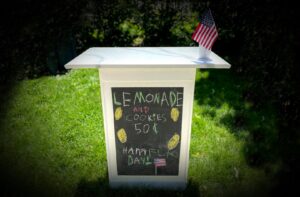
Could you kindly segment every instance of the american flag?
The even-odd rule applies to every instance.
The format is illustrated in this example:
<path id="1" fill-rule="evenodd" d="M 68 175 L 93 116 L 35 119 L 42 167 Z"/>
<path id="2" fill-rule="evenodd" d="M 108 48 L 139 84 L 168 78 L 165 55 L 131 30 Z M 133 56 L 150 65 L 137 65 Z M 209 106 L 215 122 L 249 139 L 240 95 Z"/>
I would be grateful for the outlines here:
<path id="1" fill-rule="evenodd" d="M 164 166 L 166 166 L 166 159 L 156 158 L 155 157 L 154 162 L 155 167 Z"/>
<path id="2" fill-rule="evenodd" d="M 206 10 L 208 11 L 205 11 L 201 18 L 201 20 L 197 27 L 192 36 L 192 39 L 196 41 L 205 48 L 211 50 L 212 46 L 214 43 L 218 35 L 218 34 L 213 17 L 212 16 L 210 9 Z"/>

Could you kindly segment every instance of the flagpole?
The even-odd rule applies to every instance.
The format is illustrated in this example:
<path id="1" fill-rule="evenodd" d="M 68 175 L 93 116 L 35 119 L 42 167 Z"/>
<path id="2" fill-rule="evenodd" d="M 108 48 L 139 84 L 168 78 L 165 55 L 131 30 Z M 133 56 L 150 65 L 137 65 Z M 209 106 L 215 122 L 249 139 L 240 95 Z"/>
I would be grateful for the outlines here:
<path id="1" fill-rule="evenodd" d="M 204 47 L 199 43 L 198 50 L 199 48 L 198 52 L 199 54 L 198 59 L 201 59 L 203 62 L 203 60 L 207 61 L 210 60 L 209 55 L 210 57 L 211 50 Z"/>
<path id="2" fill-rule="evenodd" d="M 198 43 L 198 54 L 199 52 L 198 56 L 199 60 L 201 57 L 201 50 L 200 43 Z"/>

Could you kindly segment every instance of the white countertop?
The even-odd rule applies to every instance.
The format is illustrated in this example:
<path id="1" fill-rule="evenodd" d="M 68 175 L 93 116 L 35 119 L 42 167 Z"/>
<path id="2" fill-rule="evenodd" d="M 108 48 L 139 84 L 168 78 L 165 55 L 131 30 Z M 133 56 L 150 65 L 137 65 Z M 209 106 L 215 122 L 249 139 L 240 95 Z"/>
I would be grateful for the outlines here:
<path id="1" fill-rule="evenodd" d="M 198 60 L 199 48 L 197 47 L 94 47 L 87 50 L 66 64 L 65 67 L 66 69 L 89 68 L 185 68 L 215 68 L 226 69 L 230 68 L 230 64 L 220 57 L 213 52 L 211 52 L 210 56 L 210 60 Z"/>

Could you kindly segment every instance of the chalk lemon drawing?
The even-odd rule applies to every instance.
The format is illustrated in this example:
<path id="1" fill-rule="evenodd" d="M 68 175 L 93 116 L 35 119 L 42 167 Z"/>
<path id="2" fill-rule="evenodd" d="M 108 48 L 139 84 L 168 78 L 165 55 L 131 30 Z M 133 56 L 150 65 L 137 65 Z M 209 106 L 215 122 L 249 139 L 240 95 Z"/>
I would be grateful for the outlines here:
<path id="1" fill-rule="evenodd" d="M 117 131 L 117 136 L 119 140 L 121 143 L 125 143 L 127 140 L 127 135 L 125 129 L 122 128 Z"/>
<path id="2" fill-rule="evenodd" d="M 172 108 L 171 111 L 170 116 L 171 114 L 171 119 L 175 122 L 177 122 L 179 117 L 179 113 L 180 113 L 178 109 L 179 108 Z"/>
<path id="3" fill-rule="evenodd" d="M 175 149 L 177 146 L 180 140 L 180 138 L 179 134 L 175 133 L 168 142 L 167 146 L 168 144 L 168 149 L 171 150 Z"/>
<path id="4" fill-rule="evenodd" d="M 115 120 L 118 120 L 122 118 L 122 114 L 123 112 L 121 107 L 117 107 L 115 111 L 115 115 L 114 113 L 115 117 Z"/>

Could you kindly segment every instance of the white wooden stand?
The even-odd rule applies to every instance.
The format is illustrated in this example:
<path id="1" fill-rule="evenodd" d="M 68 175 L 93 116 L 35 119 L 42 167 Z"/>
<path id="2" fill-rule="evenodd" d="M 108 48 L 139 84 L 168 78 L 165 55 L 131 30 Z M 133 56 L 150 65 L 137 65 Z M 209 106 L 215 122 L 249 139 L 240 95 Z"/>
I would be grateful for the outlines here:
<path id="1" fill-rule="evenodd" d="M 221 58 L 212 52 L 210 58 L 211 62 L 198 62 L 198 47 L 160 47 L 122 48 L 118 47 L 114 48 L 90 48 L 64 66 L 68 69 L 85 68 L 99 68 L 105 134 L 109 178 L 110 186 L 114 188 L 117 187 L 136 186 L 158 188 L 183 189 L 186 188 L 188 171 L 189 151 L 191 132 L 192 113 L 193 105 L 196 68 L 230 68 L 229 64 Z M 147 175 L 118 175 L 117 164 L 115 131 L 114 124 L 114 119 L 113 102 L 111 87 L 139 87 L 143 88 L 152 87 L 182 87 L 184 90 L 183 98 L 180 151 L 178 175 L 167 176 Z"/>

